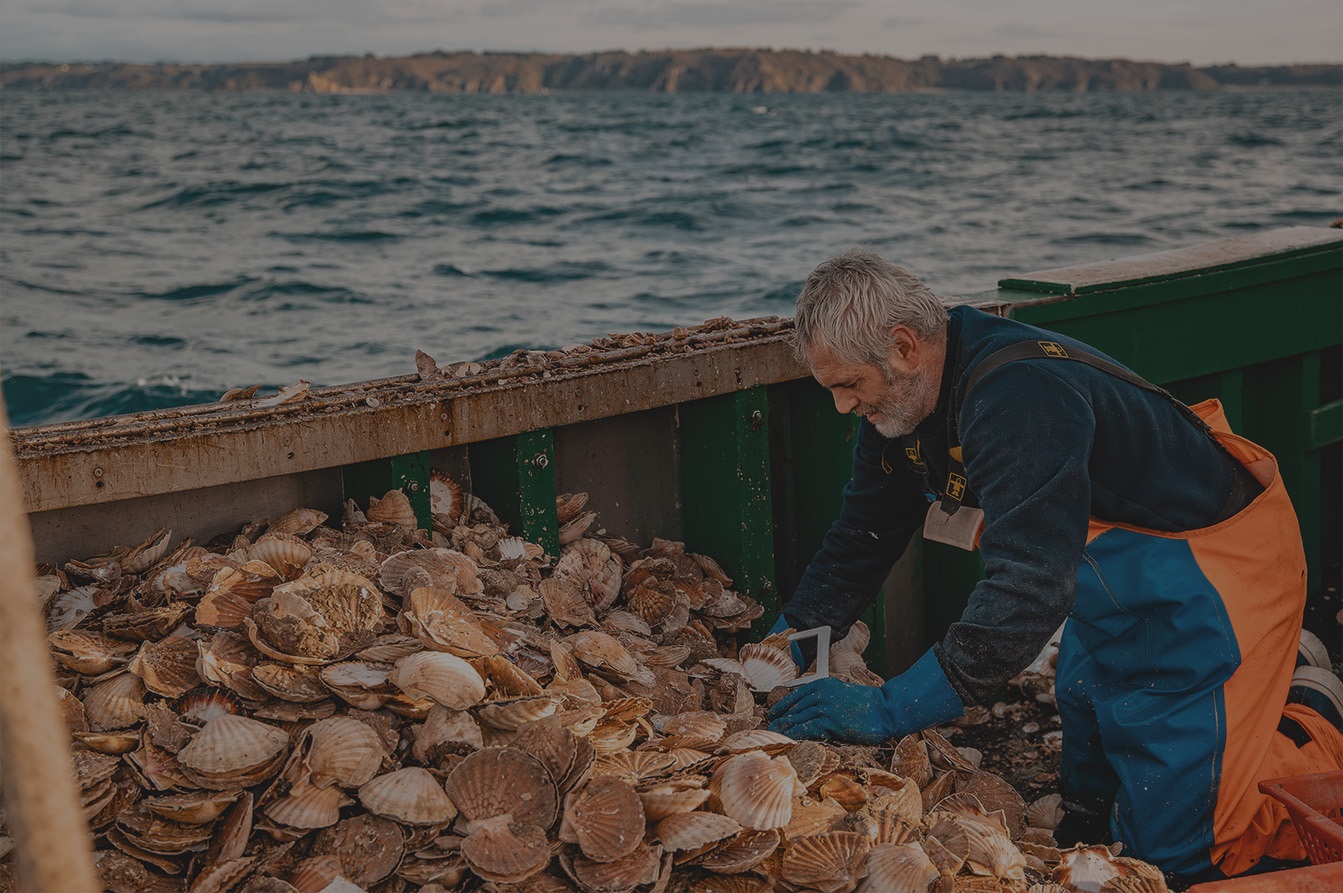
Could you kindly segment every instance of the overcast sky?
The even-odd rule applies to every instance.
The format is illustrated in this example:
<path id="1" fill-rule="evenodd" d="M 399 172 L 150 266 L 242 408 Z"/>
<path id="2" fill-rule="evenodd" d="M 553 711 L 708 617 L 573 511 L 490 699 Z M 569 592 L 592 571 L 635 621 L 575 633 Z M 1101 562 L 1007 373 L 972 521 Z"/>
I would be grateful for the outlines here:
<path id="1" fill-rule="evenodd" d="M 280 61 L 322 54 L 401 55 L 436 49 L 583 52 L 601 49 L 648 49 L 723 46 L 830 49 L 853 53 L 869 52 L 909 59 L 931 53 L 947 57 L 1038 53 L 1207 63 L 1227 61 L 1249 64 L 1300 61 L 1339 61 L 1343 54 L 1343 2 L 1336 0 L 869 0 L 0 0 L 0 59 L 76 61 Z"/>

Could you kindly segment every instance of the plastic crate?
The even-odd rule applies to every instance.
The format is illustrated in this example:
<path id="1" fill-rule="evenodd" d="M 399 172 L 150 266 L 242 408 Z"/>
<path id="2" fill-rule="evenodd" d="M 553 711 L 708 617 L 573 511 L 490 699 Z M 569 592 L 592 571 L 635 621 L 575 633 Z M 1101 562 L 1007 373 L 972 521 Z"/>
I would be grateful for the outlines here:
<path id="1" fill-rule="evenodd" d="M 1330 772 L 1265 780 L 1259 783 L 1259 790 L 1281 802 L 1286 808 L 1311 862 L 1316 865 L 1343 861 L 1343 771 Z"/>

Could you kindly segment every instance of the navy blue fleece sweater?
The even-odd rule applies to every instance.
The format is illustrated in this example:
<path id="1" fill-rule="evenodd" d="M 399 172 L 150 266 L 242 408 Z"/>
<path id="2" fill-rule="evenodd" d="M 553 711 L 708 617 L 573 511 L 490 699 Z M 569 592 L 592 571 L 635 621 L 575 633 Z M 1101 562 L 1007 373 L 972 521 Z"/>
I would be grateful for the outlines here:
<path id="1" fill-rule="evenodd" d="M 1245 498 L 1246 476 L 1237 463 L 1168 399 L 1077 361 L 1041 358 L 1014 361 L 985 376 L 967 395 L 964 389 L 976 365 L 998 349 L 1022 341 L 1049 340 L 1105 356 L 1074 340 L 962 306 L 950 310 L 947 355 L 937 409 L 915 430 L 933 489 L 940 495 L 948 473 L 948 412 L 957 413 L 968 487 L 965 504 L 985 510 L 985 525 L 979 545 L 987 575 L 971 592 L 965 612 L 933 649 L 953 686 L 966 704 L 979 703 L 1025 667 L 1071 610 L 1089 517 L 1170 532 L 1203 528 L 1225 516 L 1229 502 Z M 783 612 L 795 629 L 829 625 L 842 635 L 869 605 L 928 510 L 929 498 L 900 441 L 886 439 L 863 419 L 842 510 Z"/>

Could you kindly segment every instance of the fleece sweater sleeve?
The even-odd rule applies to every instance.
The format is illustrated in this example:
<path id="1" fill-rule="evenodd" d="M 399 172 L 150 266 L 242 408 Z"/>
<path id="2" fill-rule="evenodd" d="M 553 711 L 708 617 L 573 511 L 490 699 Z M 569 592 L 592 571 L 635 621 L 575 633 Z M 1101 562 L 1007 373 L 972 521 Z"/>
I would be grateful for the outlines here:
<path id="1" fill-rule="evenodd" d="M 983 702 L 1034 658 L 1071 609 L 1076 593 L 1076 570 L 1084 549 L 1091 502 L 1089 461 L 1097 424 L 1090 400 L 1043 362 L 1014 362 L 982 380 L 966 397 L 961 416 L 962 449 L 969 480 L 986 515 L 980 544 L 986 575 L 971 592 L 964 613 L 933 648 L 952 685 L 967 704 Z"/>
<path id="2" fill-rule="evenodd" d="M 832 526 L 783 612 L 790 626 L 799 630 L 828 625 L 841 637 L 874 600 L 884 580 L 922 522 L 928 504 L 916 479 L 909 473 L 900 442 L 887 440 L 865 418 L 860 425 L 854 456 L 852 478 L 844 490 L 841 514 Z"/>

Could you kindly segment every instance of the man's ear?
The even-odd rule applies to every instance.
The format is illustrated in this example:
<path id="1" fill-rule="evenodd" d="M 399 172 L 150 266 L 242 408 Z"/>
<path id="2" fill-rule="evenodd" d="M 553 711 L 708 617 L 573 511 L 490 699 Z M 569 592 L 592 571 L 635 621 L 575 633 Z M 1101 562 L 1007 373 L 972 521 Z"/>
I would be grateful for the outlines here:
<path id="1" fill-rule="evenodd" d="M 891 346 L 887 359 L 893 371 L 907 375 L 918 369 L 922 359 L 921 345 L 914 333 L 907 325 L 896 325 L 890 329 L 891 339 Z"/>

